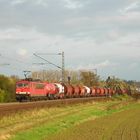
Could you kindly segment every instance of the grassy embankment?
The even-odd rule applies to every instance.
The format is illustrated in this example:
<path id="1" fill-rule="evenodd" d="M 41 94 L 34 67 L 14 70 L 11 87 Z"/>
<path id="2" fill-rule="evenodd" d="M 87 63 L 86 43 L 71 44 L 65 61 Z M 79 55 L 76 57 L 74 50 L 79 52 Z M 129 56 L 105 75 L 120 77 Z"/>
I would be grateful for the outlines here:
<path id="1" fill-rule="evenodd" d="M 91 130 L 98 130 L 95 132 L 96 139 L 98 136 L 98 131 L 103 134 L 105 134 L 101 132 L 106 132 L 106 135 L 103 135 L 103 137 L 108 138 L 110 138 L 110 130 L 116 130 L 114 129 L 120 126 L 118 125 L 116 126 L 117 123 L 112 121 L 115 119 L 108 118 L 107 120 L 111 120 L 111 122 L 104 121 L 105 118 L 103 116 L 111 117 L 116 118 L 115 122 L 116 121 L 120 121 L 119 122 L 121 128 L 121 123 L 122 119 L 120 118 L 126 118 L 122 115 L 125 115 L 125 113 L 117 117 L 118 112 L 123 113 L 125 109 L 126 110 L 130 111 L 131 110 L 136 110 L 135 114 L 139 113 L 136 111 L 140 109 L 140 105 L 139 103 L 135 103 L 124 97 L 122 98 L 118 97 L 122 100 L 117 100 L 105 102 L 99 102 L 101 103 L 95 102 L 83 104 L 80 104 L 68 106 L 56 108 L 51 108 L 35 109 L 31 111 L 26 111 L 15 114 L 12 115 L 8 117 L 4 117 L 0 119 L 0 139 L 21 140 L 30 140 L 28 139 L 36 140 L 57 139 L 61 138 L 62 139 L 82 139 L 84 135 L 84 137 L 89 136 L 87 139 L 91 137 L 91 135 L 92 137 L 94 132 Z M 113 131 L 111 131 L 111 135 L 112 134 L 116 133 Z M 106 124 L 110 127 L 106 129 Z M 135 123 L 139 120 L 135 117 L 136 122 Z M 101 117 L 101 120 L 95 118 L 98 118 Z M 125 122 L 124 124 L 123 126 L 125 126 Z M 129 118 L 126 119 L 129 120 Z M 131 114 L 133 113 L 128 113 Z M 97 132 L 97 137 L 96 135 Z"/>

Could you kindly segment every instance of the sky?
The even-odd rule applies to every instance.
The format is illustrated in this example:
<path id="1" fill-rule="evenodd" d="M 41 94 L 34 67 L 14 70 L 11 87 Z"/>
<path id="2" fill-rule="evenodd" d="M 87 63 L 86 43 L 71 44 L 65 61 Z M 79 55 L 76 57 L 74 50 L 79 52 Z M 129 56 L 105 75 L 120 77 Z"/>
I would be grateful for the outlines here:
<path id="1" fill-rule="evenodd" d="M 24 70 L 31 70 L 29 71 L 56 69 L 54 66 L 48 64 L 40 65 L 38 64 L 46 62 L 32 54 L 38 54 L 45 59 L 50 61 L 59 66 L 61 66 L 61 56 L 57 55 L 43 55 L 43 53 L 59 53 L 63 51 L 65 55 L 65 69 L 72 70 L 89 70 L 93 71 L 96 69 L 101 78 L 105 79 L 109 76 L 114 76 L 121 79 L 130 80 L 140 80 L 140 8 L 140 0 L 0 0 L 0 73 L 7 75 L 17 75 L 22 76 Z"/>

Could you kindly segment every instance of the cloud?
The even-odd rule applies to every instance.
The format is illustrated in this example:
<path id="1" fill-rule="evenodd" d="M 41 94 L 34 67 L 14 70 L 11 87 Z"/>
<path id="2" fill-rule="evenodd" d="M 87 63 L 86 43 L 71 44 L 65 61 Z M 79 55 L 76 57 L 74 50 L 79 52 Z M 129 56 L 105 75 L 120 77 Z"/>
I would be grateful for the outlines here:
<path id="1" fill-rule="evenodd" d="M 109 61 L 110 60 L 106 60 L 102 62 L 94 65 L 96 66 L 94 67 L 99 68 L 112 67 L 118 66 L 118 63 L 114 63 Z"/>
<path id="2" fill-rule="evenodd" d="M 112 62 L 109 60 L 105 60 L 105 61 L 97 63 L 91 63 L 87 65 L 82 64 L 84 65 L 79 65 L 75 68 L 78 70 L 85 70 L 83 69 L 89 70 L 102 69 L 114 67 L 117 67 L 121 64 L 113 62 Z M 74 68 L 70 67 L 73 69 L 76 69 Z"/>
<path id="3" fill-rule="evenodd" d="M 135 70 L 136 69 L 139 67 L 139 63 L 138 62 L 134 62 L 130 64 L 129 69 Z"/>
<path id="4" fill-rule="evenodd" d="M 26 2 L 28 0 L 13 0 L 11 1 L 11 5 L 14 5 L 12 6 L 22 4 Z"/>
<path id="5" fill-rule="evenodd" d="M 73 9 L 82 8 L 84 6 L 80 1 L 76 0 L 64 0 L 65 4 L 64 7 L 68 8 L 69 9 Z"/>
<path id="6" fill-rule="evenodd" d="M 139 59 L 140 57 L 139 51 L 140 49 L 139 45 L 140 43 L 139 37 L 139 33 L 125 34 L 119 31 L 115 30 L 108 31 L 105 36 L 104 39 L 100 39 L 100 43 L 96 38 L 88 37 L 88 36 L 81 39 L 73 38 L 69 38 L 65 36 L 59 35 L 51 35 L 39 32 L 34 28 L 30 29 L 31 28 L 11 28 L 6 30 L 0 31 L 0 36 L 1 44 L 3 41 L 5 48 L 10 49 L 11 49 L 11 51 L 9 51 L 14 53 L 14 49 L 23 48 L 27 50 L 28 50 L 28 54 L 32 54 L 36 52 L 58 52 L 65 51 L 67 60 L 70 66 L 73 62 L 74 65 L 78 64 L 80 60 L 83 61 L 82 66 L 85 62 L 85 64 L 90 63 L 94 60 L 94 64 L 102 60 L 106 60 L 107 61 L 103 61 L 102 65 L 109 64 L 111 57 L 114 58 L 117 56 L 120 56 L 117 58 L 126 58 Z M 11 48 L 8 47 L 10 44 Z M 101 65 L 97 65 L 98 67 Z"/>
<path id="7" fill-rule="evenodd" d="M 134 2 L 130 4 L 124 8 L 120 10 L 119 11 L 123 14 L 127 13 L 128 12 L 138 10 L 140 7 L 140 2 L 139 1 L 135 1 L 137 2 Z"/>
<path id="8" fill-rule="evenodd" d="M 30 3 L 34 5 L 38 5 L 42 6 L 47 7 L 48 5 L 46 0 L 29 0 L 31 1 L 27 0 L 12 0 L 11 3 L 12 6 L 16 6 L 24 4 L 30 4 Z"/>
<path id="9" fill-rule="evenodd" d="M 36 3 L 38 5 L 40 5 L 46 7 L 48 6 L 47 0 L 37 0 Z"/>
<path id="10" fill-rule="evenodd" d="M 30 29 L 30 30 L 27 28 L 8 28 L 5 30 L 0 30 L 0 40 L 2 41 L 6 40 L 11 41 L 15 40 L 18 41 L 27 41 L 39 39 L 41 38 L 41 34 L 38 34 L 34 28 Z"/>
<path id="11" fill-rule="evenodd" d="M 27 50 L 23 48 L 22 48 L 18 50 L 17 53 L 19 55 L 23 57 L 25 57 L 27 54 Z"/>

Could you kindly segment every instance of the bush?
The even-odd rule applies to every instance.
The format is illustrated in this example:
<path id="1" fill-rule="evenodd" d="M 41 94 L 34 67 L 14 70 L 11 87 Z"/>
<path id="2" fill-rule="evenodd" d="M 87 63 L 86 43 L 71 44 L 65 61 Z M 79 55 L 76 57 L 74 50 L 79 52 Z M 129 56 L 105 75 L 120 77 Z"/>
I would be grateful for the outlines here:
<path id="1" fill-rule="evenodd" d="M 9 77 L 3 76 L 5 75 L 0 75 L 0 102 L 10 102 L 15 100 L 15 80 Z"/>
<path id="2" fill-rule="evenodd" d="M 6 94 L 7 93 L 3 92 L 5 91 L 0 89 L 0 102 L 5 102 Z"/>

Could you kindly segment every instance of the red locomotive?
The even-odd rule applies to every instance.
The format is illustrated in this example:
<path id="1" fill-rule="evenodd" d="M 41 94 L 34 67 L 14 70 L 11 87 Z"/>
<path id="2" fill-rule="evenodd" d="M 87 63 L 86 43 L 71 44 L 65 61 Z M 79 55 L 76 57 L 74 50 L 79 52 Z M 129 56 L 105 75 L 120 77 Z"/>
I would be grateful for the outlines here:
<path id="1" fill-rule="evenodd" d="M 46 97 L 47 99 L 47 97 L 51 99 L 57 94 L 55 93 L 59 93 L 59 86 L 58 88 L 55 84 L 51 83 L 44 82 L 38 81 L 33 81 L 29 79 L 25 79 L 27 80 L 22 80 L 17 82 L 16 85 L 16 99 L 20 101 L 23 100 L 25 100 L 33 98 L 42 98 Z"/>

